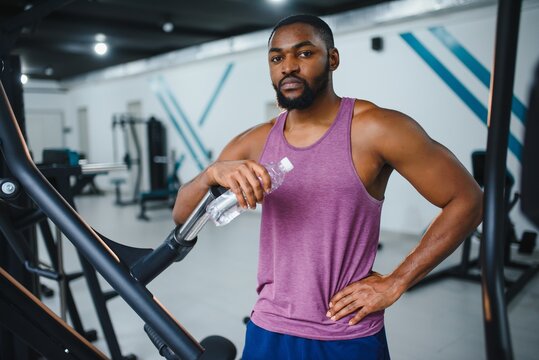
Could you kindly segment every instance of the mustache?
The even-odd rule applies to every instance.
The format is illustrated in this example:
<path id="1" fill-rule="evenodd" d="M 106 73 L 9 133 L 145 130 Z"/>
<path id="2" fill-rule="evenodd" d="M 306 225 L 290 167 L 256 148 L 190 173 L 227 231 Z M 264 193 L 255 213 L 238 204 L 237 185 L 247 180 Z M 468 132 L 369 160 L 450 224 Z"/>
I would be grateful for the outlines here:
<path id="1" fill-rule="evenodd" d="M 284 81 L 290 79 L 294 79 L 304 84 L 305 86 L 307 83 L 305 79 L 304 81 L 304 79 L 294 75 L 287 75 L 279 81 L 278 86 L 279 90 L 282 86 Z"/>

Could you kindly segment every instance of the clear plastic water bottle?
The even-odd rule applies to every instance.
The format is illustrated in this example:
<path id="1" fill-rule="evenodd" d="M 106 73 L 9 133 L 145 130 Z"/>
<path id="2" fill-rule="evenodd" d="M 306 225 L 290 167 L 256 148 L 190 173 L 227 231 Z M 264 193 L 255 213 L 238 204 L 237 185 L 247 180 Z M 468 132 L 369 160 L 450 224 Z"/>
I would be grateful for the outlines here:
<path id="1" fill-rule="evenodd" d="M 207 206 L 206 210 L 213 222 L 218 226 L 226 225 L 240 214 L 246 210 L 239 205 L 235 193 L 234 194 L 230 189 L 214 200 Z M 285 175 L 293 169 L 293 165 L 287 157 L 285 157 L 278 163 L 269 163 L 263 165 L 267 170 L 271 179 L 271 192 L 278 188 L 283 182 Z"/>

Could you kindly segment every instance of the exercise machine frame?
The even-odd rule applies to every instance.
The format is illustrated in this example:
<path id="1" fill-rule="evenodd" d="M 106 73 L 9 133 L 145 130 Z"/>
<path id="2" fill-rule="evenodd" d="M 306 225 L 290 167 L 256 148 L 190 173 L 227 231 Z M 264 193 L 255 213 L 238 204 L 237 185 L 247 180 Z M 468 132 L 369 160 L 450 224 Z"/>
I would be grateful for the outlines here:
<path id="1" fill-rule="evenodd" d="M 176 227 L 162 245 L 156 249 L 141 256 L 140 250 L 116 243 L 101 236 L 84 221 L 73 208 L 54 188 L 39 171 L 33 162 L 1 82 L 0 83 L 0 146 L 10 170 L 30 198 L 39 206 L 41 210 L 66 236 L 89 262 L 157 335 L 179 359 L 198 359 L 204 351 L 202 347 L 160 303 L 145 286 L 149 282 L 172 263 L 184 258 L 196 242 L 196 235 L 208 219 L 204 216 L 205 204 L 221 194 L 218 190 L 210 191 L 184 225 Z M 59 347 L 67 348 L 59 339 Z"/>

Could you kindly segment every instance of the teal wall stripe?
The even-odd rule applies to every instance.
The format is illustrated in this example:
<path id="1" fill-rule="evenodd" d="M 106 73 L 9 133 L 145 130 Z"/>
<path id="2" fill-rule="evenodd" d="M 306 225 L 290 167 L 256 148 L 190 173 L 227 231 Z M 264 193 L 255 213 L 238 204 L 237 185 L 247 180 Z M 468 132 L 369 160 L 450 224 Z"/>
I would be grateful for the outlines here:
<path id="1" fill-rule="evenodd" d="M 426 63 L 446 84 L 468 107 L 486 126 L 488 119 L 488 110 L 438 59 L 411 33 L 403 33 L 399 35 Z M 522 146 L 511 132 L 509 135 L 509 150 L 521 161 Z"/>
<path id="2" fill-rule="evenodd" d="M 443 27 L 432 27 L 428 30 L 465 65 L 487 88 L 490 88 L 490 82 L 491 74 L 488 69 L 484 66 L 465 48 L 458 41 L 458 40 Z M 527 110 L 525 105 L 513 94 L 512 101 L 512 111 L 521 122 L 525 125 L 526 114 Z"/>
<path id="3" fill-rule="evenodd" d="M 211 161 L 211 151 L 205 147 L 200 138 L 196 132 L 193 128 L 189 119 L 180 106 L 178 101 L 170 89 L 168 85 L 162 77 L 159 78 L 160 82 L 164 91 L 171 102 L 175 109 L 178 113 L 189 131 L 195 142 L 204 155 L 207 161 Z"/>
<path id="4" fill-rule="evenodd" d="M 170 109 L 166 103 L 166 102 L 162 95 L 157 91 L 155 91 L 155 94 L 160 103 L 178 132 L 181 138 L 198 167 L 201 171 L 205 168 L 196 154 L 189 141 L 182 130 L 178 122 Z"/>
<path id="5" fill-rule="evenodd" d="M 229 63 L 226 68 L 214 92 L 203 113 L 198 122 L 199 126 L 203 125 L 210 111 L 213 106 L 229 75 L 234 65 L 234 63 Z"/>

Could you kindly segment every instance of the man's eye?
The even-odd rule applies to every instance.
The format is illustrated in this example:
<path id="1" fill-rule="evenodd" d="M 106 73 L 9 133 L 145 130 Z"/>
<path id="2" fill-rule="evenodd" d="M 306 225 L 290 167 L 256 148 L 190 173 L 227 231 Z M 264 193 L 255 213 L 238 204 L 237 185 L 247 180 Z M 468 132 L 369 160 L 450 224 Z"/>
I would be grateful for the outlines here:
<path id="1" fill-rule="evenodd" d="M 271 57 L 270 61 L 274 63 L 280 62 L 282 59 L 282 57 L 280 56 L 273 56 L 275 57 Z"/>
<path id="2" fill-rule="evenodd" d="M 300 57 L 308 57 L 312 55 L 312 51 L 307 50 L 305 51 L 300 52 Z"/>

